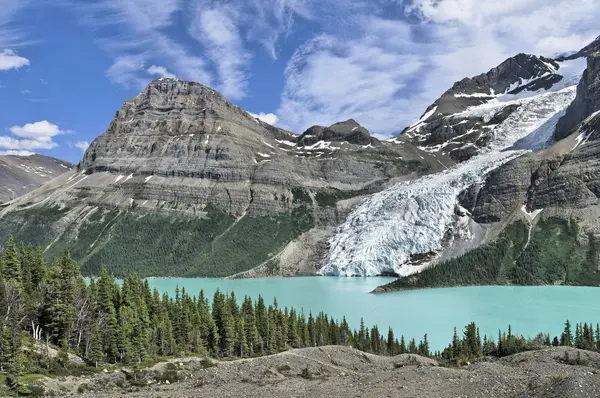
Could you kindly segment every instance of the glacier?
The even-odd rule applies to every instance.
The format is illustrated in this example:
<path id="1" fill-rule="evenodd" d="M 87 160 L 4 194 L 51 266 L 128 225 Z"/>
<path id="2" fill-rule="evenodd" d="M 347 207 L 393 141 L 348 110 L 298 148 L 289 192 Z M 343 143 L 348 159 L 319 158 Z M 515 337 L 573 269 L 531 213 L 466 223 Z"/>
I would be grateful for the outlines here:
<path id="1" fill-rule="evenodd" d="M 330 248 L 319 274 L 342 276 L 372 276 L 390 274 L 405 276 L 415 273 L 430 265 L 440 251 L 457 235 L 462 239 L 469 239 L 469 232 L 464 209 L 458 208 L 457 197 L 465 189 L 475 183 L 482 182 L 487 174 L 501 165 L 532 150 L 536 150 L 551 144 L 553 132 L 559 117 L 576 96 L 576 89 L 574 85 L 555 91 L 551 90 L 534 96 L 523 98 L 495 100 L 468 109 L 460 114 L 461 117 L 476 115 L 488 120 L 501 109 L 513 103 L 521 106 L 493 130 L 493 140 L 480 154 L 443 172 L 426 176 L 413 181 L 401 183 L 368 197 L 352 211 L 330 240 Z M 411 259 L 424 256 L 427 260 L 411 265 Z"/>

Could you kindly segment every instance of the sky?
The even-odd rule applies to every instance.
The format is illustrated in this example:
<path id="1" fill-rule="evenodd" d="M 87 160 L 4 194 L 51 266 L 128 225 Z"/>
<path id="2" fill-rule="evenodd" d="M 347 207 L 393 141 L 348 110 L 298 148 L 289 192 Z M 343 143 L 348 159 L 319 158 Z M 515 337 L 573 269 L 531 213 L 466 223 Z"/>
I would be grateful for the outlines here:
<path id="1" fill-rule="evenodd" d="M 519 52 L 551 56 L 579 49 L 600 35 L 597 23 L 600 17 L 599 0 L 168 0 L 0 0 L 0 153 L 41 153 L 77 163 L 91 141 L 104 132 L 123 102 L 139 93 L 153 78 L 168 77 L 201 82 L 223 93 L 229 100 L 271 124 L 299 133 L 314 124 L 329 125 L 352 117 L 379 137 L 396 134 L 408 125 L 457 80 L 484 72 Z"/>

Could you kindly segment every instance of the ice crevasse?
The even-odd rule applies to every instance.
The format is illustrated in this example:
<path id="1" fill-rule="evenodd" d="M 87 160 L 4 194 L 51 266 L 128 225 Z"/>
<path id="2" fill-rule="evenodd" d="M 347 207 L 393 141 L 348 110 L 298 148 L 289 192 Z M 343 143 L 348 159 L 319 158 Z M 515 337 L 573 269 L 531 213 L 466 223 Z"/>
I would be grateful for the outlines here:
<path id="1" fill-rule="evenodd" d="M 479 155 L 444 172 L 426 176 L 416 180 L 399 184 L 367 198 L 353 210 L 331 239 L 329 252 L 320 273 L 324 275 L 353 276 L 372 276 L 393 273 L 404 276 L 414 273 L 429 265 L 427 261 L 414 265 L 409 265 L 411 258 L 416 255 L 441 252 L 449 231 L 460 229 L 461 220 L 456 214 L 457 197 L 465 189 L 475 183 L 483 181 L 488 173 L 510 160 L 551 141 L 552 134 L 558 120 L 575 97 L 576 92 L 575 85 L 558 91 L 542 93 L 532 97 L 513 100 L 521 106 L 493 130 L 494 138 L 486 150 Z M 512 102 L 494 101 L 466 110 L 460 116 L 472 115 L 490 117 Z M 523 146 L 523 142 L 531 146 Z"/>

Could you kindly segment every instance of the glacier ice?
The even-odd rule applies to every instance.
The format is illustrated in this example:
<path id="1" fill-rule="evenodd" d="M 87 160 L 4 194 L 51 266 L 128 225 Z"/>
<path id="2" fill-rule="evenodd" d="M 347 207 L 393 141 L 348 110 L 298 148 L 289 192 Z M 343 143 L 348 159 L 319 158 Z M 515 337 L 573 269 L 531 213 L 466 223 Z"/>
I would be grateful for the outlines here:
<path id="1" fill-rule="evenodd" d="M 368 197 L 352 211 L 330 240 L 330 249 L 320 273 L 324 275 L 353 276 L 371 276 L 394 273 L 403 276 L 412 274 L 429 265 L 427 261 L 414 265 L 408 265 L 414 256 L 439 252 L 449 237 L 457 234 L 457 229 L 463 229 L 459 233 L 465 236 L 465 215 L 457 216 L 457 196 L 470 185 L 482 181 L 488 173 L 508 161 L 532 149 L 522 143 L 529 143 L 537 149 L 541 143 L 548 142 L 548 132 L 553 130 L 558 119 L 556 115 L 562 113 L 575 97 L 575 86 L 553 92 L 549 92 L 533 97 L 514 100 L 522 105 L 504 121 L 493 129 L 493 140 L 481 154 L 444 172 L 426 176 L 416 180 L 402 183 Z M 460 116 L 476 115 L 490 118 L 499 110 L 506 106 L 508 102 L 492 101 L 494 102 L 470 108 Z M 518 142 L 522 144 L 518 149 L 512 146 Z"/>

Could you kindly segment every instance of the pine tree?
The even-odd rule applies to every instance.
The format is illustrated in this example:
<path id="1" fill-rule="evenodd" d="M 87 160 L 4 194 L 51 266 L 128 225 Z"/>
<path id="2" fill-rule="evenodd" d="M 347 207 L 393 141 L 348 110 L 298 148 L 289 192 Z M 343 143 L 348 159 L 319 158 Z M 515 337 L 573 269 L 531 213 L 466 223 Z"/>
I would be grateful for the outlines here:
<path id="1" fill-rule="evenodd" d="M 95 367 L 98 367 L 98 363 L 102 361 L 104 357 L 103 349 L 102 344 L 102 337 L 100 331 L 100 326 L 98 320 L 94 320 L 93 324 L 92 322 L 90 349 L 89 356 L 89 360 L 93 363 Z"/>
<path id="2" fill-rule="evenodd" d="M 571 332 L 571 326 L 569 321 L 568 319 L 565 323 L 565 327 L 561 337 L 561 346 L 569 346 L 569 347 L 573 345 L 573 340 Z"/>
<path id="3" fill-rule="evenodd" d="M 224 301 L 220 311 L 220 318 L 218 322 L 221 324 L 221 329 L 219 330 L 221 355 L 228 357 L 235 356 L 236 339 L 235 320 L 232 314 L 229 306 L 229 302 Z"/>
<path id="4" fill-rule="evenodd" d="M 236 356 L 240 357 L 244 357 L 248 356 L 249 352 L 248 346 L 246 338 L 246 332 L 244 322 L 244 318 L 241 316 L 239 316 L 236 321 L 235 334 L 235 343 L 236 347 L 235 352 Z"/>
<path id="5" fill-rule="evenodd" d="M 400 345 L 399 354 L 404 354 L 408 352 L 408 350 L 405 341 L 404 335 L 402 335 L 401 338 Z"/>
<path id="6" fill-rule="evenodd" d="M 117 312 L 114 303 L 115 301 L 114 294 L 116 282 L 113 276 L 109 274 L 105 266 L 102 266 L 100 272 L 97 284 L 98 294 L 98 304 L 99 318 L 104 321 L 99 325 L 101 330 L 103 344 L 103 349 L 109 360 L 116 360 L 119 356 L 117 340 L 118 340 L 118 331 Z"/>
<path id="7" fill-rule="evenodd" d="M 21 284 L 21 265 L 17 247 L 14 240 L 12 235 L 10 235 L 4 255 L 3 265 L 2 272 L 3 279 L 7 281 L 11 281 L 17 284 Z"/>
<path id="8" fill-rule="evenodd" d="M 387 355 L 391 356 L 396 355 L 394 344 L 395 340 L 393 331 L 391 327 L 389 327 L 387 339 Z"/>
<path id="9" fill-rule="evenodd" d="M 427 334 L 425 334 L 423 339 L 420 343 L 418 349 L 419 355 L 427 357 L 431 356 Z"/>
<path id="10" fill-rule="evenodd" d="M 451 359 L 460 356 L 459 347 L 459 340 L 456 327 L 454 327 L 453 336 L 451 346 L 452 348 Z"/>

